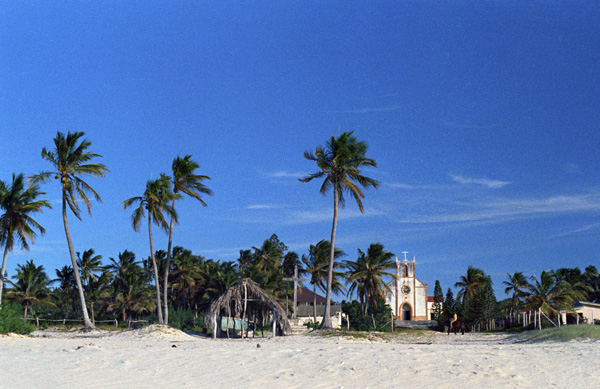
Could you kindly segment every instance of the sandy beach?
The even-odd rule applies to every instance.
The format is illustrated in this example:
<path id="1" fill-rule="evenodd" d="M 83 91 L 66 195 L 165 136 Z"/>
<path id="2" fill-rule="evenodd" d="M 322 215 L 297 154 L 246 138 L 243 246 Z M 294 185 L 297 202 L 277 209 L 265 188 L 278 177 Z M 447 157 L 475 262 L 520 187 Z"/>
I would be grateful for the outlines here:
<path id="1" fill-rule="evenodd" d="M 38 331 L 29 336 L 12 335 L 0 337 L 0 387 L 22 388 L 41 387 L 79 387 L 94 388 L 117 387 L 320 387 L 324 388 L 437 387 L 537 387 L 545 385 L 561 387 L 600 387 L 600 371 L 598 367 L 600 344 L 596 341 L 536 343 L 521 342 L 512 336 L 479 334 L 449 335 L 431 332 L 420 335 L 395 336 L 391 338 L 351 339 L 339 336 L 325 337 L 308 334 L 274 338 L 234 339 L 212 339 L 187 334 L 173 329 L 152 327 L 146 329 L 116 332 L 98 331 L 86 334 L 76 332 Z"/>

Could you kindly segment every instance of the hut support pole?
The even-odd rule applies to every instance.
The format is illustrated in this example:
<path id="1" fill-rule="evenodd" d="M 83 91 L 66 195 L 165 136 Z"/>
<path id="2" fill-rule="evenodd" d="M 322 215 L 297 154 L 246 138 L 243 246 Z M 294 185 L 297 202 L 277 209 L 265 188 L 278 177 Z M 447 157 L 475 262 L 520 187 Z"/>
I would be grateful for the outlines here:
<path id="1" fill-rule="evenodd" d="M 242 316 L 241 329 L 241 337 L 244 338 L 244 332 L 245 334 L 244 325 L 246 316 L 247 302 L 247 286 L 248 285 L 244 284 L 244 307 Z M 246 336 L 247 338 L 247 334 L 246 332 Z"/>
<path id="2" fill-rule="evenodd" d="M 276 335 L 277 323 L 277 312 L 275 309 L 273 312 L 273 337 L 277 336 Z"/>

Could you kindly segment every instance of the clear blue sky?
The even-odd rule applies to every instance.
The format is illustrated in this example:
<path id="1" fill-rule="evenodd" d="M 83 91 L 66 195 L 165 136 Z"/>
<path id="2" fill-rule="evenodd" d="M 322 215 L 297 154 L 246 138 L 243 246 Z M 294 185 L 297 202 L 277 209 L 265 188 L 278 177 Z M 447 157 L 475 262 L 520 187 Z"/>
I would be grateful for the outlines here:
<path id="1" fill-rule="evenodd" d="M 181 224 L 174 233 L 174 242 L 210 259 L 235 260 L 240 250 L 258 246 L 274 232 L 293 250 L 304 255 L 309 245 L 330 237 L 333 198 L 319 195 L 319 183 L 300 184 L 297 179 L 317 169 L 301 156 L 340 131 L 351 130 L 369 145 L 368 154 L 379 166 L 364 173 L 381 181 L 380 189 L 366 191 L 364 216 L 351 201 L 341 212 L 336 243 L 354 260 L 358 249 L 378 241 L 401 257 L 402 250 L 417 258 L 417 276 L 431 287 L 438 278 L 446 291 L 472 264 L 492 275 L 499 299 L 507 272 L 522 271 L 529 275 L 561 267 L 599 266 L 600 236 L 600 4 L 596 1 L 519 1 L 264 2 L 216 1 L 0 2 L 0 179 L 8 181 L 12 172 L 31 174 L 51 168 L 39 155 L 43 146 L 50 147 L 56 132 L 83 131 L 111 172 L 103 179 L 88 179 L 105 201 L 93 206 L 93 216 L 69 220 L 77 252 L 92 248 L 106 260 L 129 248 L 141 258 L 149 255 L 147 230 L 135 234 L 130 224 L 130 211 L 122 211 L 121 201 L 142 194 L 147 179 L 169 171 L 174 156 L 192 154 L 216 195 L 207 198 L 207 209 L 188 198 L 179 204 Z M 43 186 L 55 208 L 35 218 L 48 229 L 27 254 L 17 249 L 9 257 L 8 271 L 31 258 L 54 274 L 54 269 L 70 263 L 61 220 L 58 183 Z M 166 249 L 166 235 L 156 232 L 156 248 Z"/>

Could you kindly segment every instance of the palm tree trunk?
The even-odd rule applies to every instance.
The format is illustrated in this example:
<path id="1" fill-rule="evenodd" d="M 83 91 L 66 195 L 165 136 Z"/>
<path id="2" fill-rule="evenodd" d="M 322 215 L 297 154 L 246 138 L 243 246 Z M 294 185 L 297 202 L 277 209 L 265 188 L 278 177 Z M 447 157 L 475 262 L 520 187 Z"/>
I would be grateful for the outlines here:
<path id="1" fill-rule="evenodd" d="M 166 263 L 164 274 L 163 290 L 164 296 L 163 295 L 164 310 L 164 324 L 168 324 L 168 280 L 170 264 L 172 247 L 172 238 L 174 222 L 173 216 L 171 216 L 169 231 L 168 248 L 167 254 Z M 175 204 L 175 199 L 174 198 L 172 206 L 174 210 Z"/>
<path id="2" fill-rule="evenodd" d="M 4 277 L 6 268 L 8 251 L 8 245 L 6 245 L 5 248 L 4 252 L 2 265 L 0 273 L 0 310 L 1 308 L 2 297 L 4 282 Z"/>
<path id="3" fill-rule="evenodd" d="M 150 214 L 148 218 L 149 236 L 150 246 L 152 263 L 154 272 L 157 304 L 157 308 L 158 322 L 160 324 L 164 324 L 162 313 L 161 298 L 159 277 L 157 265 L 154 253 L 152 232 L 151 225 L 152 219 Z"/>
<path id="4" fill-rule="evenodd" d="M 74 250 L 71 237 L 67 219 L 66 198 L 66 194 L 63 190 L 62 210 L 64 227 L 68 245 L 70 256 L 72 261 L 73 273 L 75 279 L 79 294 L 84 324 L 84 329 L 90 329 L 95 328 L 94 324 L 90 320 L 87 309 L 83 288 L 81 280 Z"/>
<path id="5" fill-rule="evenodd" d="M 317 322 L 316 317 L 317 316 L 316 309 L 316 305 L 317 301 L 316 296 L 316 284 L 313 284 L 313 311 L 314 323 L 316 327 L 316 324 Z M 313 327 L 313 328 L 317 328 L 315 327 Z"/>
<path id="6" fill-rule="evenodd" d="M 326 296 L 326 303 L 324 311 L 323 318 L 320 329 L 328 329 L 332 328 L 330 313 L 331 309 L 330 307 L 331 303 L 331 296 L 333 277 L 334 256 L 335 250 L 335 237 L 337 225 L 338 205 L 339 200 L 338 197 L 338 188 L 336 183 L 334 183 L 334 208 L 333 223 L 331 237 L 330 257 L 329 259 L 328 278 Z"/>

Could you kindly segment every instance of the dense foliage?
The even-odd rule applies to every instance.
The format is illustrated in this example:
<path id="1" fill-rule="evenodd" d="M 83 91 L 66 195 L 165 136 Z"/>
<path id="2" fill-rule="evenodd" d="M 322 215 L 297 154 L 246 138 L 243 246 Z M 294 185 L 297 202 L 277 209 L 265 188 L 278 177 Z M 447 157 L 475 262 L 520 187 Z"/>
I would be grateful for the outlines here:
<path id="1" fill-rule="evenodd" d="M 390 306 L 386 304 L 382 297 L 380 295 L 377 299 L 376 304 L 369 304 L 366 314 L 363 310 L 363 304 L 355 300 L 350 302 L 342 301 L 342 310 L 348 317 L 350 328 L 359 331 L 378 331 L 387 332 L 392 331 L 392 310 Z"/>

